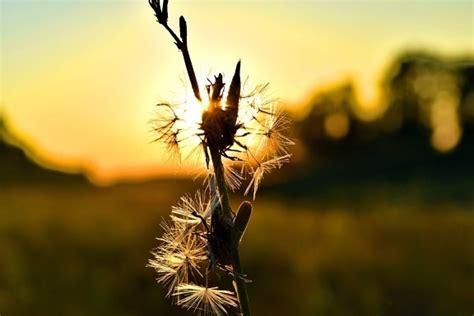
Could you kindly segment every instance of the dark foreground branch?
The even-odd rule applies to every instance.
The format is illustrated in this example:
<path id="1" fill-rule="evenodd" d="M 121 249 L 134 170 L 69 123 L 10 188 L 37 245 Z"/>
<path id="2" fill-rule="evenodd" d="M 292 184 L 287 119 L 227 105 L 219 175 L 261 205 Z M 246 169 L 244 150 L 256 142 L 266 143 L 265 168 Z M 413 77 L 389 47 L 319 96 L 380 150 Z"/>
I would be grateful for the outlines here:
<path id="1" fill-rule="evenodd" d="M 160 24 L 168 31 L 173 38 L 177 47 L 182 53 L 188 75 L 195 97 L 201 102 L 199 87 L 194 70 L 190 56 L 187 43 L 187 25 L 185 20 L 182 15 L 179 20 L 180 32 L 180 39 L 176 34 L 168 25 L 168 1 L 166 0 L 163 1 L 163 7 L 161 7 L 159 0 L 148 0 L 150 5 L 154 11 L 158 22 Z"/>

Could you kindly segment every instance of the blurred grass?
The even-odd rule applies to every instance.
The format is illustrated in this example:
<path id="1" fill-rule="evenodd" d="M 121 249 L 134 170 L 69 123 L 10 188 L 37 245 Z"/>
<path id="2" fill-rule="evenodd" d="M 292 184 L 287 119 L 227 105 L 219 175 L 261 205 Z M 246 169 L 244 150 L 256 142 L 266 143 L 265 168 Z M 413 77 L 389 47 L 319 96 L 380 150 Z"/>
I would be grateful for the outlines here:
<path id="1" fill-rule="evenodd" d="M 242 247 L 244 268 L 254 282 L 249 286 L 252 308 L 255 315 L 469 315 L 473 313 L 474 281 L 474 216 L 470 203 L 464 207 L 454 204 L 425 204 L 409 197 L 410 207 L 392 202 L 386 198 L 364 200 L 362 205 L 349 202 L 336 204 L 315 204 L 312 200 L 288 200 L 262 195 L 257 202 Z M 46 182 L 40 185 L 14 184 L 0 187 L 0 314 L 9 315 L 184 315 L 181 309 L 170 306 L 160 285 L 155 284 L 155 272 L 145 266 L 160 233 L 159 223 L 182 193 L 198 185 L 184 185 L 181 181 L 97 188 L 86 184 Z"/>

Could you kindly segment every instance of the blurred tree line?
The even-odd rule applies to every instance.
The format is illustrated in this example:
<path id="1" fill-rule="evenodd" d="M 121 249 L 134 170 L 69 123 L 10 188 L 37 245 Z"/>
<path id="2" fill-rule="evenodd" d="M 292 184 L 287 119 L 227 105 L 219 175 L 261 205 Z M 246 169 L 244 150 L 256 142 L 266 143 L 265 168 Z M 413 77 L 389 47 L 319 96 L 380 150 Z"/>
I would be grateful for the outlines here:
<path id="1" fill-rule="evenodd" d="M 87 183 L 85 177 L 81 174 L 81 170 L 67 170 L 64 168 L 58 171 L 59 167 L 53 165 L 42 159 L 38 153 L 28 144 L 20 138 L 16 136 L 12 133 L 7 120 L 0 111 L 0 187 L 5 183 L 13 184 L 16 183 L 20 184 L 22 183 L 37 184 L 46 181 L 59 181 L 62 183 Z"/>
<path id="2" fill-rule="evenodd" d="M 296 141 L 293 151 L 292 163 L 270 179 L 273 192 L 294 195 L 301 194 L 321 199 L 332 193 L 335 200 L 341 199 L 341 191 L 346 192 L 355 189 L 351 200 L 363 195 L 362 184 L 375 189 L 385 186 L 390 189 L 386 192 L 399 192 L 409 183 L 413 186 L 428 191 L 424 198 L 434 199 L 445 198 L 451 201 L 471 200 L 474 172 L 472 165 L 474 158 L 474 57 L 452 59 L 442 58 L 432 54 L 420 52 L 409 52 L 400 55 L 391 62 L 382 77 L 378 102 L 370 115 L 358 100 L 353 82 L 348 81 L 316 94 L 309 101 L 309 112 L 304 118 L 295 120 L 292 125 L 292 136 Z"/>
<path id="3" fill-rule="evenodd" d="M 416 175 L 431 181 L 435 175 L 440 183 L 447 179 L 456 180 L 474 177 L 474 168 L 470 167 L 474 159 L 474 57 L 449 59 L 422 52 L 409 52 L 400 55 L 389 64 L 381 80 L 379 104 L 375 107 L 377 112 L 369 116 L 357 99 L 354 83 L 348 81 L 316 94 L 309 100 L 307 116 L 292 123 L 291 135 L 297 145 L 292 148 L 294 155 L 291 164 L 277 173 L 273 173 L 263 185 L 273 186 L 280 182 L 284 193 L 300 192 L 313 194 L 311 189 L 331 186 L 340 187 L 341 182 L 367 183 L 371 180 L 395 182 L 396 178 L 402 182 Z M 0 172 L 0 179 L 19 180 L 34 178 L 43 179 L 45 175 L 63 178 L 62 172 L 45 172 L 28 162 L 32 160 L 43 166 L 47 166 L 29 146 L 9 133 L 5 120 L 0 113 L 0 159 L 5 167 Z M 471 187 L 469 182 L 465 187 Z"/>
<path id="4" fill-rule="evenodd" d="M 379 112 L 376 116 L 368 119 L 355 95 L 354 85 L 350 82 L 346 82 L 329 90 L 317 94 L 310 101 L 310 110 L 308 115 L 294 124 L 295 135 L 304 151 L 303 160 L 305 164 L 325 165 L 339 161 L 355 154 L 367 153 L 364 158 L 368 161 L 376 159 L 389 161 L 407 155 L 414 161 L 419 157 L 438 157 L 439 153 L 452 154 L 468 143 L 474 141 L 474 59 L 467 58 L 455 60 L 448 60 L 425 53 L 405 53 L 394 60 L 382 80 L 381 95 L 378 106 Z M 469 154 L 474 155 L 474 151 L 468 150 Z"/>

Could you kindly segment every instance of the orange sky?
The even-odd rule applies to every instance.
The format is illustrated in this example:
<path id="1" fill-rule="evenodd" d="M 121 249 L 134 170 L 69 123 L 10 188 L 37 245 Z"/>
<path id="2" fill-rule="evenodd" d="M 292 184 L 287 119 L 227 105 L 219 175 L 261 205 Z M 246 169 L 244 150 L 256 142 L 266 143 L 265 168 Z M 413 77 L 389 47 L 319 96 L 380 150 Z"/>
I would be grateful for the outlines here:
<path id="1" fill-rule="evenodd" d="M 146 1 L 133 0 L 120 2 L 110 0 L 90 1 L 1 1 L 1 110 L 7 115 L 13 131 L 28 143 L 46 160 L 65 167 L 82 167 L 96 180 L 103 183 L 121 177 L 145 176 L 153 173 L 178 174 L 177 163 L 167 160 L 162 147 L 149 143 L 153 138 L 149 122 L 153 117 L 155 102 L 179 98 L 183 93 L 180 78 L 186 78 L 182 58 L 169 36 L 156 22 Z M 270 82 L 274 96 L 278 96 L 289 111 L 299 112 L 305 100 L 314 89 L 350 77 L 356 78 L 360 98 L 369 108 L 376 93 L 377 78 L 391 57 L 406 48 L 435 50 L 449 56 L 474 53 L 473 1 L 444 2 L 434 1 L 397 2 L 377 1 L 280 1 L 170 1 L 170 23 L 175 29 L 180 13 L 188 19 L 190 53 L 202 84 L 208 75 L 220 72 L 230 75 L 238 59 L 242 59 L 242 73 L 255 83 Z"/>

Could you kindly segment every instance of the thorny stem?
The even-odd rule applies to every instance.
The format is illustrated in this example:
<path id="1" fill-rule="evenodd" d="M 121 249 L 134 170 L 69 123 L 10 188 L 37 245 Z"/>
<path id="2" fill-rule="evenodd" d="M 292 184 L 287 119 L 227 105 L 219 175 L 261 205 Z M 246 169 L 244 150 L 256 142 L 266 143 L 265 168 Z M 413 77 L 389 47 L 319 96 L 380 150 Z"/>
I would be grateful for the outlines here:
<path id="1" fill-rule="evenodd" d="M 216 181 L 222 208 L 222 213 L 215 215 L 224 217 L 224 222 L 231 222 L 233 227 L 232 234 L 232 265 L 234 273 L 234 281 L 240 305 L 241 312 L 243 316 L 250 316 L 250 306 L 245 281 L 243 278 L 244 273 L 241 266 L 239 249 L 240 241 L 249 220 L 251 209 L 250 203 L 244 202 L 240 208 L 234 224 L 232 216 L 233 213 L 230 205 L 228 192 L 224 174 L 224 168 L 221 160 L 221 156 L 216 152 L 211 151 L 212 162 L 214 168 Z"/>

